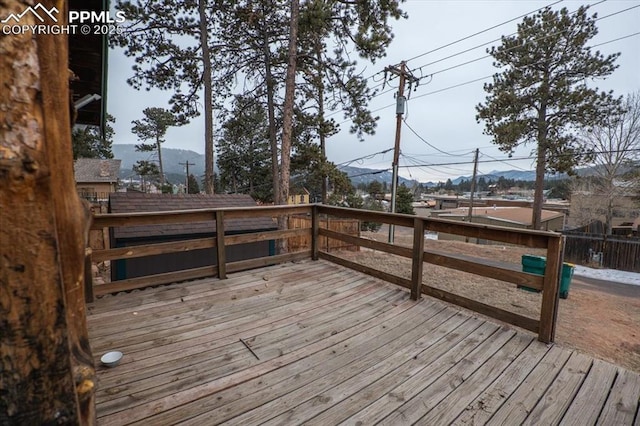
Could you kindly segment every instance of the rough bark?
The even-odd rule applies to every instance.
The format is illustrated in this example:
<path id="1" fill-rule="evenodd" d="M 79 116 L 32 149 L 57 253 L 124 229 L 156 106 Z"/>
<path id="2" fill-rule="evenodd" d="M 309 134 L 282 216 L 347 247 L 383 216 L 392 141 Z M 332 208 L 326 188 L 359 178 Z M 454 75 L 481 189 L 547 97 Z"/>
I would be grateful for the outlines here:
<path id="1" fill-rule="evenodd" d="M 163 188 L 165 184 L 164 168 L 163 167 L 162 154 L 161 141 L 159 136 L 157 136 L 156 139 L 156 147 L 158 154 L 158 160 L 160 176 L 160 184 Z"/>
<path id="2" fill-rule="evenodd" d="M 297 41 L 299 10 L 299 0 L 292 0 L 291 5 L 290 28 L 288 52 L 288 61 L 285 85 L 285 96 L 283 108 L 283 123 L 280 168 L 280 192 L 277 199 L 277 204 L 286 204 L 289 196 L 290 162 L 290 158 L 292 141 L 294 100 L 295 92 L 295 81 L 297 58 Z"/>
<path id="3" fill-rule="evenodd" d="M 0 37 L 0 73 L 3 79 L 0 91 L 0 330 L 0 424 L 48 424 L 69 423 L 94 424 L 94 405 L 95 372 L 87 335 L 84 298 L 84 251 L 88 212 L 76 194 L 73 172 L 68 86 L 68 56 L 67 37 L 62 35 L 38 35 L 34 39 L 30 33 Z M 0 5 L 0 17 L 29 7 L 28 1 L 10 1 Z M 43 7 L 60 9 L 60 18 L 65 15 L 66 1 L 42 1 Z"/>
<path id="4" fill-rule="evenodd" d="M 267 96 L 267 105 L 268 119 L 269 137 L 271 153 L 273 192 L 273 199 L 275 204 L 278 204 L 279 190 L 279 176 L 278 153 L 277 133 L 276 129 L 275 108 L 275 83 L 272 72 L 271 64 L 272 58 L 270 49 L 268 33 L 265 28 L 263 32 L 263 47 Z M 262 3 L 263 13 L 266 17 L 266 12 L 264 3 Z"/>
<path id="5" fill-rule="evenodd" d="M 297 43 L 299 8 L 299 0 L 292 0 L 291 5 L 290 28 L 288 52 L 288 62 L 285 83 L 285 95 L 283 109 L 283 124 L 281 148 L 280 163 L 279 188 L 279 192 L 277 193 L 276 204 L 287 204 L 289 195 L 290 165 L 290 159 L 293 131 L 293 115 L 295 92 L 295 80 L 297 60 Z M 279 229 L 286 229 L 288 220 L 287 216 L 278 216 L 278 223 Z M 287 243 L 286 239 L 280 239 L 278 247 L 280 253 L 285 253 L 287 250 Z"/>
<path id="6" fill-rule="evenodd" d="M 536 171 L 536 178 L 534 190 L 534 199 L 532 209 L 532 221 L 533 229 L 537 230 L 541 229 L 541 213 L 544 202 L 544 180 L 547 163 L 547 134 L 548 130 L 547 119 L 547 103 L 545 98 L 543 98 L 538 110 L 537 154 Z M 546 74 L 543 86 L 547 87 L 548 76 Z"/>
<path id="7" fill-rule="evenodd" d="M 318 106 L 319 138 L 322 161 L 322 171 L 321 194 L 321 199 L 323 204 L 327 204 L 327 180 L 326 165 L 327 161 L 326 154 L 326 129 L 324 109 L 324 85 L 321 78 L 319 81 L 318 94 Z M 315 51 L 316 55 L 316 59 L 320 65 L 322 59 L 321 52 L 322 47 L 320 42 L 316 41 Z"/>

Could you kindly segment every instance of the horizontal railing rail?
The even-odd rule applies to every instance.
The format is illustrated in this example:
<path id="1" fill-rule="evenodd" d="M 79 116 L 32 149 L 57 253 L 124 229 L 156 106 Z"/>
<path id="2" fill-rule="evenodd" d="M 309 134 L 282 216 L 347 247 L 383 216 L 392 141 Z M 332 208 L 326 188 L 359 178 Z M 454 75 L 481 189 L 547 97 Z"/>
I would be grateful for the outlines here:
<path id="1" fill-rule="evenodd" d="M 341 218 L 358 218 L 363 220 L 413 228 L 413 247 L 406 247 L 347 235 L 324 229 L 317 230 L 318 235 L 336 239 L 353 244 L 406 258 L 412 258 L 411 279 L 407 278 L 341 258 L 335 255 L 319 251 L 316 256 L 410 289 L 415 300 L 423 293 L 537 333 L 541 341 L 550 342 L 554 339 L 558 299 L 560 271 L 562 260 L 563 237 L 558 233 L 484 225 L 450 220 L 425 218 L 407 215 L 363 211 L 322 205 L 317 207 L 317 213 Z M 542 291 L 542 299 L 539 319 L 531 318 L 436 288 L 423 283 L 423 263 L 426 263 L 474 274 Z M 546 250 L 547 260 L 544 276 L 523 272 L 515 265 L 477 257 L 449 253 L 429 249 L 425 250 L 424 243 L 424 235 L 426 231 L 459 235 L 471 238 L 496 241 L 508 244 Z"/>
<path id="2" fill-rule="evenodd" d="M 240 208 L 227 208 L 141 213 L 98 214 L 94 216 L 91 228 L 96 229 L 202 222 L 215 222 L 216 236 L 210 237 L 87 251 L 87 263 L 136 258 L 214 248 L 218 263 L 214 265 L 120 280 L 93 287 L 90 273 L 86 280 L 88 297 L 170 283 L 208 277 L 226 278 L 227 273 L 309 258 L 316 260 L 321 258 L 409 289 L 413 299 L 419 299 L 423 293 L 538 333 L 539 339 L 546 342 L 553 341 L 557 311 L 560 269 L 562 262 L 562 236 L 556 233 L 507 228 L 446 220 L 318 205 L 299 205 Z M 436 265 L 523 286 L 542 291 L 542 299 L 539 319 L 530 318 L 430 286 L 423 282 L 423 263 Z M 547 262 L 544 276 L 523 272 L 513 265 L 486 259 L 425 248 L 424 238 L 427 231 L 451 234 L 546 250 Z M 376 269 L 322 250 L 318 242 L 322 237 L 342 241 L 352 246 L 363 247 L 411 259 L 411 279 Z M 413 245 L 409 247 L 377 241 L 320 227 L 321 216 L 389 224 L 413 229 Z M 295 252 L 284 252 L 233 262 L 227 260 L 227 248 L 235 245 L 293 238 L 301 236 L 309 237 L 310 246 Z M 252 231 L 235 235 L 224 234 L 228 220 L 285 216 L 305 215 L 311 218 L 310 228 Z"/>
<path id="3" fill-rule="evenodd" d="M 234 219 L 273 218 L 284 215 L 304 214 L 311 215 L 312 206 L 279 206 L 185 210 L 157 212 L 94 214 L 91 230 L 101 230 L 105 228 L 123 228 L 141 226 L 157 226 L 204 222 L 215 223 L 215 237 L 197 238 L 97 250 L 89 251 L 90 262 L 114 261 L 206 249 L 216 249 L 217 264 L 213 265 L 119 280 L 93 287 L 91 282 L 87 283 L 87 293 L 90 297 L 170 283 L 208 277 L 226 278 L 226 272 L 234 272 L 312 257 L 310 249 L 236 261 L 227 261 L 227 248 L 236 245 L 283 239 L 304 235 L 312 237 L 311 228 L 284 230 L 271 230 L 229 235 L 225 233 L 225 224 Z"/>

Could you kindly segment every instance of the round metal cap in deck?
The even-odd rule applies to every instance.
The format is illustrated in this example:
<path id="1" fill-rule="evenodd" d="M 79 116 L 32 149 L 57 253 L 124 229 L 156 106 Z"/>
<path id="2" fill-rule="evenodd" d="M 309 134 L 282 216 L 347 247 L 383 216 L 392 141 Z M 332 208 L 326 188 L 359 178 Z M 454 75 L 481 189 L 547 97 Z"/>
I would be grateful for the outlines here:
<path id="1" fill-rule="evenodd" d="M 113 367 L 117 366 L 120 362 L 123 356 L 123 353 L 119 351 L 111 351 L 106 353 L 102 356 L 100 360 L 102 364 L 108 367 Z"/>

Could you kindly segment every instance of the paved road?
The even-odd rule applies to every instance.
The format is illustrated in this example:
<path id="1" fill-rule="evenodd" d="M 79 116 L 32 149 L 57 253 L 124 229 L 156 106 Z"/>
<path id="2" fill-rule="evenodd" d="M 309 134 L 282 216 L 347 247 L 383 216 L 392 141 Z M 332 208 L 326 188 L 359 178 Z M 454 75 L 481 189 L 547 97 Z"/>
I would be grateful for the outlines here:
<path id="1" fill-rule="evenodd" d="M 624 297 L 635 297 L 640 298 L 640 286 L 620 283 L 573 275 L 571 283 L 569 293 L 571 292 L 571 288 L 574 287 L 600 291 Z"/>

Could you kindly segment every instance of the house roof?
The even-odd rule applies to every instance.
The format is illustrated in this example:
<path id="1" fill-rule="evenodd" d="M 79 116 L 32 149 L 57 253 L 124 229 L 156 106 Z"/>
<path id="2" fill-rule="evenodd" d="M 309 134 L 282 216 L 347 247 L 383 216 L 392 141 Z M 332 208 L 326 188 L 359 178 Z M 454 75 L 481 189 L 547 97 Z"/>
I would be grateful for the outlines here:
<path id="1" fill-rule="evenodd" d="M 485 217 L 500 221 L 515 223 L 529 226 L 532 225 L 532 208 L 524 207 L 473 207 L 472 217 Z M 544 222 L 563 216 L 563 213 L 547 210 L 541 210 L 541 221 Z M 439 217 L 452 216 L 466 216 L 468 213 L 468 208 L 460 208 L 450 210 L 444 214 L 440 214 Z"/>
<path id="2" fill-rule="evenodd" d="M 124 192 L 110 194 L 109 213 L 128 213 L 204 209 L 230 207 L 256 207 L 256 202 L 247 194 L 217 194 L 213 195 L 195 194 L 170 194 Z M 114 237 L 118 239 L 172 237 L 184 235 L 203 236 L 216 234 L 216 225 L 215 220 L 200 222 L 193 222 L 180 224 L 150 225 L 127 227 L 119 227 L 114 229 Z M 272 217 L 264 217 L 231 219 L 225 220 L 225 234 L 278 229 Z"/>
<path id="3" fill-rule="evenodd" d="M 305 187 L 301 186 L 292 186 L 289 192 L 290 196 L 293 195 L 309 195 L 310 193 Z"/>
<path id="4" fill-rule="evenodd" d="M 117 159 L 102 159 L 80 158 L 74 162 L 74 173 L 76 183 L 108 183 L 117 182 L 121 163 L 121 160 Z"/>

